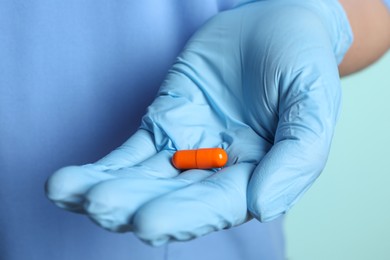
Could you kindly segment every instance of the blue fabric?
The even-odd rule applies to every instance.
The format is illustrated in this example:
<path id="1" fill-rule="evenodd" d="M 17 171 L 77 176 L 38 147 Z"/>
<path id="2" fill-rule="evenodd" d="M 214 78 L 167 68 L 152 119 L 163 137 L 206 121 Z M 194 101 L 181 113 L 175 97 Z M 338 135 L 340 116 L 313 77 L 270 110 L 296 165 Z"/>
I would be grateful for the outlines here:
<path id="1" fill-rule="evenodd" d="M 385 4 L 389 10 L 390 12 L 390 0 L 383 0 Z"/>
<path id="2" fill-rule="evenodd" d="M 134 1 L 18 1 L 0 1 L 0 258 L 9 260 L 34 259 L 203 259 L 282 259 L 283 247 L 282 220 L 264 224 L 254 221 L 234 229 L 213 234 L 191 242 L 172 244 L 164 247 L 154 248 L 145 245 L 130 234 L 123 235 L 113 234 L 96 227 L 87 218 L 60 210 L 52 205 L 44 196 L 43 187 L 45 181 L 52 172 L 65 165 L 88 163 L 97 160 L 122 143 L 136 130 L 148 104 L 152 101 L 158 88 L 175 58 L 189 37 L 201 24 L 221 10 L 232 7 L 236 1 L 198 0 L 184 1 L 156 0 Z"/>

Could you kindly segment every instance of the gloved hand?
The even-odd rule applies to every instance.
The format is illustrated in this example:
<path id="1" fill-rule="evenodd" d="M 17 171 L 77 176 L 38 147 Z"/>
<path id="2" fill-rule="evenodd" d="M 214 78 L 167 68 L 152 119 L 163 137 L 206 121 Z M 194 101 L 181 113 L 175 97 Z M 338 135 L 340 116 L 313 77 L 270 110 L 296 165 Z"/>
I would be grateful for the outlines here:
<path id="1" fill-rule="evenodd" d="M 118 232 L 133 231 L 141 240 L 154 245 L 159 245 L 172 240 L 188 240 L 215 231 L 242 224 L 253 216 L 261 221 L 269 221 L 286 212 L 310 186 L 324 168 L 340 106 L 341 92 L 337 65 L 350 45 L 352 38 L 346 16 L 337 1 L 298 0 L 257 1 L 222 13 L 212 19 L 193 36 L 169 72 L 155 100 L 148 109 L 140 128 L 125 144 L 94 164 L 67 167 L 60 170 L 50 177 L 46 185 L 47 195 L 56 205 L 65 209 L 86 214 L 96 223 L 106 229 Z M 203 148 L 204 147 L 223 147 L 230 157 L 226 168 L 214 170 L 190 170 L 181 172 L 173 167 L 170 160 L 175 150 Z"/>

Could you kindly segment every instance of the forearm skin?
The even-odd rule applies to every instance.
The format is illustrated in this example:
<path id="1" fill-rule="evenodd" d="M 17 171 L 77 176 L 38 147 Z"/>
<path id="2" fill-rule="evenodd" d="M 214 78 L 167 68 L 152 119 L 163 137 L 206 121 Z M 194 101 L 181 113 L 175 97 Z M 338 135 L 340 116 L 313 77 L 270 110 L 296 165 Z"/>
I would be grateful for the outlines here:
<path id="1" fill-rule="evenodd" d="M 354 41 L 351 47 L 348 51 L 339 67 L 340 76 L 345 76 L 361 70 L 373 63 L 386 53 L 390 47 L 390 11 L 386 5 L 382 0 L 339 0 L 344 9 L 347 14 L 354 36 Z"/>

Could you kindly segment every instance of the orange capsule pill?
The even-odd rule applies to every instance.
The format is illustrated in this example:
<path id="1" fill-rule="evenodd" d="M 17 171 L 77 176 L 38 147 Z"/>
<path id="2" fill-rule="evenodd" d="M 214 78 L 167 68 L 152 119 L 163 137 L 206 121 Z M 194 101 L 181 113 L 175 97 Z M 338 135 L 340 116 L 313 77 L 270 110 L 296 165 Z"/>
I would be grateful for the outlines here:
<path id="1" fill-rule="evenodd" d="M 228 159 L 227 153 L 223 149 L 219 148 L 200 148 L 202 149 L 190 150 L 180 150 L 175 153 L 172 158 L 172 162 L 174 166 L 178 169 L 205 169 L 218 168 L 223 167 L 226 163 Z"/>

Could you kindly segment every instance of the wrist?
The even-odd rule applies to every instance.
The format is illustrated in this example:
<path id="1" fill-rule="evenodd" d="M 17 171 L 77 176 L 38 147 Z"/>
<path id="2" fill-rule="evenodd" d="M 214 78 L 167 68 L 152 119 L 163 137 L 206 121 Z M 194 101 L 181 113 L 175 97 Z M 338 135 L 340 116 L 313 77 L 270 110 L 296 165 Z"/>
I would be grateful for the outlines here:
<path id="1" fill-rule="evenodd" d="M 286 0 L 282 1 L 275 1 L 276 3 L 285 4 L 291 7 L 292 6 L 300 7 L 313 13 L 320 21 L 323 24 L 330 42 L 337 64 L 340 64 L 348 50 L 351 46 L 353 41 L 353 33 L 346 13 L 338 0 L 307 0 L 303 1 L 299 0 Z M 253 0 L 238 0 L 238 6 L 259 1 Z"/>
<path id="2" fill-rule="evenodd" d="M 306 4 L 317 13 L 323 22 L 327 30 L 329 37 L 333 50 L 337 64 L 340 64 L 347 52 L 350 48 L 354 39 L 353 32 L 347 15 L 345 11 L 339 1 L 335 0 L 324 1 L 322 0 L 317 0 L 313 1 L 306 1 Z"/>

